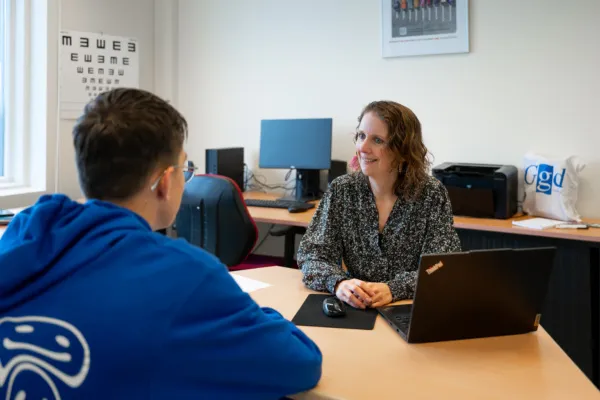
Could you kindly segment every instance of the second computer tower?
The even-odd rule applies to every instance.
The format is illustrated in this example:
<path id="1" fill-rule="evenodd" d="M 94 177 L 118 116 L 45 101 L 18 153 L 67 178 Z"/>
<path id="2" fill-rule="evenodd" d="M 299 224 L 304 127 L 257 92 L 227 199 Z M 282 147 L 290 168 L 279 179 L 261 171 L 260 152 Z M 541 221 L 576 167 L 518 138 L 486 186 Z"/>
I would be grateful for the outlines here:
<path id="1" fill-rule="evenodd" d="M 343 175 L 347 174 L 348 165 L 346 161 L 338 160 L 331 160 L 331 165 L 329 170 L 328 171 L 328 182 L 330 185 L 332 181 L 337 178 Z"/>
<path id="2" fill-rule="evenodd" d="M 205 170 L 207 174 L 214 174 L 228 177 L 234 181 L 243 192 L 245 190 L 244 167 L 244 148 L 240 147 L 234 148 L 206 149 L 205 161 L 206 160 Z"/>

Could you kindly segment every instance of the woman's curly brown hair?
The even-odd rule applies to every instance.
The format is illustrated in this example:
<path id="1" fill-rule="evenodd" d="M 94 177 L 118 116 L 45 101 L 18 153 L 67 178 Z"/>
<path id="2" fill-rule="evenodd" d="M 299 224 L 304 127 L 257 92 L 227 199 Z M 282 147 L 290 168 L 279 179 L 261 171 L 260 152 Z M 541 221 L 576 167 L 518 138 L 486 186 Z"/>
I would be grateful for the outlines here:
<path id="1" fill-rule="evenodd" d="M 392 167 L 400 170 L 400 175 L 394 186 L 394 190 L 397 195 L 408 201 L 415 200 L 420 193 L 428 176 L 428 171 L 431 163 L 428 157 L 428 151 L 423 141 L 420 121 L 410 109 L 398 103 L 391 101 L 374 101 L 367 105 L 362 111 L 358 119 L 359 127 L 363 117 L 371 111 L 376 115 L 386 124 L 388 131 L 388 149 L 395 155 Z"/>

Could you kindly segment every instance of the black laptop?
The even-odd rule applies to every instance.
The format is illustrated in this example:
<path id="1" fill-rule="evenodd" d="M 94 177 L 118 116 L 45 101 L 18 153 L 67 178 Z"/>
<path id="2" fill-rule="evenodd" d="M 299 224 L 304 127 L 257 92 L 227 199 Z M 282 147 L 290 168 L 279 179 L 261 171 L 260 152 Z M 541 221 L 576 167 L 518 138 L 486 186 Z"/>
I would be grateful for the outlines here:
<path id="1" fill-rule="evenodd" d="M 379 307 L 378 311 L 392 327 L 409 343 L 421 343 L 520 334 L 536 331 L 540 322 L 541 312 L 546 294 L 556 251 L 554 247 L 543 248 L 478 250 L 458 253 L 423 255 L 420 260 L 416 290 L 412 305 L 398 305 Z"/>

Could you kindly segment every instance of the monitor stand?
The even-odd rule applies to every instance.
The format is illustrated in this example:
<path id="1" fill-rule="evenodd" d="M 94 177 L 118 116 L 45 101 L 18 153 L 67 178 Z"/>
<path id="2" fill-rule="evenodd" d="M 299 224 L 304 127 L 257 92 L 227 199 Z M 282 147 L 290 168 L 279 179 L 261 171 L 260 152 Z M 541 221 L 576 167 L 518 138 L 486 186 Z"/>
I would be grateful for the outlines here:
<path id="1" fill-rule="evenodd" d="M 282 200 L 291 200 L 305 202 L 307 202 L 321 199 L 320 180 L 320 170 L 314 169 L 298 169 L 296 172 L 296 196 L 287 196 L 279 198 Z"/>

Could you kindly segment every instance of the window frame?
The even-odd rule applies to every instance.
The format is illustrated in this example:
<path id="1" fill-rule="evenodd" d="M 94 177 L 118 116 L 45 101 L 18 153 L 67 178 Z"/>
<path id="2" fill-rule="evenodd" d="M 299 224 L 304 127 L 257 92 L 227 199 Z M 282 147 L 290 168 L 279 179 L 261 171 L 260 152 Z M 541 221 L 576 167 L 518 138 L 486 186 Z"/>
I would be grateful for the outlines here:
<path id="1" fill-rule="evenodd" d="M 4 76 L 5 54 L 4 50 L 5 46 L 5 26 L 4 22 L 5 18 L 6 0 L 0 0 L 0 77 L 0 183 L 4 182 L 7 180 L 4 176 L 5 167 L 4 163 L 5 159 L 4 152 L 4 141 L 5 121 L 4 114 L 5 116 L 4 107 L 5 102 L 4 99 L 4 86 L 5 82 Z"/>
<path id="2" fill-rule="evenodd" d="M 4 58 L 6 62 L 2 71 L 5 84 L 3 94 L 5 124 L 4 139 L 4 176 L 0 178 L 0 208 L 20 207 L 32 204 L 38 199 L 40 195 L 56 191 L 56 176 L 58 117 L 58 43 L 60 20 L 59 0 L 1 0 L 6 7 L 5 45 Z"/>

